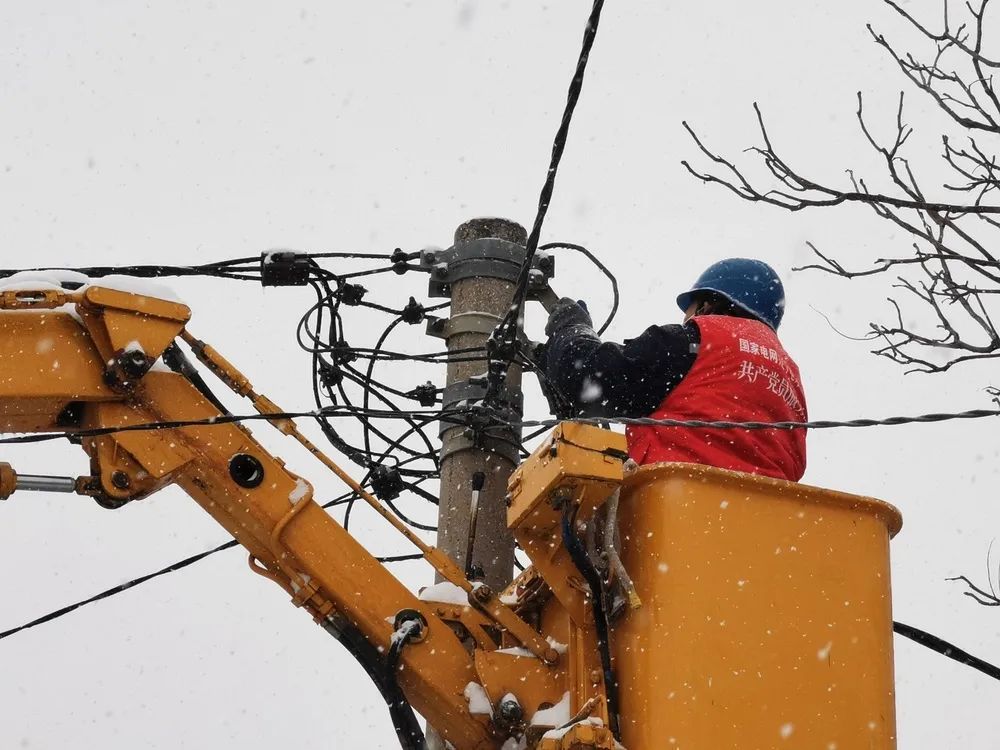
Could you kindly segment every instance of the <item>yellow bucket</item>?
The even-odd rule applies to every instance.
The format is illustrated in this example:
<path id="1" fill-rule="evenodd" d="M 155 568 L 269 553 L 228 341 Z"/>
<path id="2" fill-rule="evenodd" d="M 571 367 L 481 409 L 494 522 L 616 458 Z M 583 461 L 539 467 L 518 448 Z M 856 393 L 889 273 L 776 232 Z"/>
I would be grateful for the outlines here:
<path id="1" fill-rule="evenodd" d="M 879 500 L 690 464 L 669 463 L 642 467 L 624 485 L 619 515 L 623 563 L 633 578 L 643 605 L 614 624 L 612 644 L 620 691 L 623 743 L 631 750 L 717 750 L 733 748 L 816 748 L 820 750 L 888 749 L 896 748 L 889 542 L 902 526 L 899 510 Z"/>

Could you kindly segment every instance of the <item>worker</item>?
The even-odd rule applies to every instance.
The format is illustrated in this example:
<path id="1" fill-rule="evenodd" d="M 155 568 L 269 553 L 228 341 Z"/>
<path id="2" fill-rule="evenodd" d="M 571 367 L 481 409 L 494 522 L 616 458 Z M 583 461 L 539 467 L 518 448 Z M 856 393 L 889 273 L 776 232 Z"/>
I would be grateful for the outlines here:
<path id="1" fill-rule="evenodd" d="M 807 421 L 806 403 L 797 366 L 783 348 L 776 335 L 785 307 L 783 285 L 772 267 L 759 260 L 732 257 L 709 266 L 690 289 L 676 297 L 684 316 L 683 324 L 649 326 L 639 337 L 620 344 L 600 341 L 585 305 L 563 297 L 550 313 L 543 361 L 548 391 L 555 391 L 561 417 L 651 417 L 657 419 L 727 421 L 798 422 Z M 674 461 L 694 463 L 796 481 L 802 477 L 806 465 L 805 429 L 743 429 L 630 425 L 625 429 L 630 457 L 640 464 Z"/>

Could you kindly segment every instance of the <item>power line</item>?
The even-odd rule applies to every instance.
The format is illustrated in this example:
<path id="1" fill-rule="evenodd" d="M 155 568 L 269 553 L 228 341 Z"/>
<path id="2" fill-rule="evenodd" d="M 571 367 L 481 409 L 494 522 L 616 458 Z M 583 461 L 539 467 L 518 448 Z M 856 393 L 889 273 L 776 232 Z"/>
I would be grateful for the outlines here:
<path id="1" fill-rule="evenodd" d="M 612 291 L 612 307 L 606 319 L 596 331 L 598 335 L 604 334 L 618 312 L 620 297 L 617 277 L 589 250 L 585 247 L 577 244 L 561 242 L 552 242 L 538 247 L 543 251 L 560 248 L 573 250 L 583 255 L 593 263 L 610 282 Z"/>
<path id="2" fill-rule="evenodd" d="M 1000 680 L 1000 667 L 992 664 L 972 655 L 935 635 L 906 624 L 894 620 L 893 625 L 894 632 L 938 653 L 981 672 L 994 679 Z"/>
<path id="3" fill-rule="evenodd" d="M 932 413 L 920 415 L 879 418 L 859 418 L 847 420 L 779 421 L 772 422 L 758 421 L 692 420 L 616 417 L 573 417 L 566 420 L 551 419 L 545 420 L 525 420 L 510 424 L 514 426 L 550 428 L 564 421 L 601 426 L 608 424 L 639 426 L 761 430 L 768 429 L 811 429 L 860 428 L 901 425 L 919 423 L 932 423 L 1000 416 L 1000 410 L 977 409 L 954 413 Z"/>
<path id="4" fill-rule="evenodd" d="M 543 224 L 552 196 L 559 166 L 567 142 L 569 129 L 582 89 L 586 68 L 597 33 L 604 0 L 594 0 L 585 31 L 574 75 L 570 82 L 563 114 L 553 142 L 549 166 L 540 192 L 536 214 L 526 242 L 524 260 L 519 270 L 509 309 L 488 340 L 488 347 L 491 351 L 488 369 L 488 397 L 494 396 L 505 378 L 507 369 L 514 358 L 517 350 L 517 320 L 527 295 L 532 261 L 537 249 Z"/>
<path id="5" fill-rule="evenodd" d="M 350 405 L 332 405 L 313 410 L 262 414 L 258 413 L 239 415 L 227 414 L 209 418 L 189 420 L 168 420 L 109 427 L 72 430 L 57 432 L 36 433 L 0 438 L 0 444 L 11 444 L 45 442 L 61 439 L 75 439 L 138 431 L 151 431 L 192 427 L 203 427 L 246 422 L 304 418 L 362 417 L 392 420 L 421 420 L 428 423 L 436 421 L 450 421 L 458 418 L 462 411 L 457 409 L 439 412 L 364 409 Z"/>
<path id="6" fill-rule="evenodd" d="M 165 421 L 110 427 L 31 434 L 0 438 L 0 444 L 32 443 L 100 436 L 126 432 L 209 426 L 250 421 L 268 421 L 282 419 L 363 416 L 369 419 L 421 420 L 427 422 L 441 421 L 451 423 L 462 423 L 462 417 L 481 412 L 464 408 L 432 412 L 417 410 L 377 410 L 345 405 L 333 405 L 314 410 L 263 414 L 225 415 L 205 419 Z M 692 420 L 614 417 L 576 417 L 567 419 L 525 420 L 513 422 L 496 419 L 505 426 L 551 428 L 565 421 L 598 426 L 613 424 L 640 426 L 759 430 L 772 429 L 811 429 L 860 428 L 965 420 L 1000 416 L 1000 410 L 979 409 L 953 413 L 937 413 L 879 418 L 860 418 L 848 420 L 778 421 L 772 422 L 754 421 Z"/>
<path id="7" fill-rule="evenodd" d="M 238 542 L 234 539 L 207 550 L 177 561 L 156 571 L 136 578 L 108 589 L 92 596 L 57 609 L 19 626 L 0 632 L 0 640 L 57 619 L 85 606 L 111 597 L 154 579 L 170 573 L 176 572 L 201 561 L 219 552 L 239 546 Z M 405 555 L 385 556 L 375 558 L 382 563 L 388 563 L 420 559 L 424 556 L 419 553 Z M 340 504 L 352 497 L 354 493 L 348 493 L 326 503 L 322 507 L 327 508 Z"/>
<path id="8" fill-rule="evenodd" d="M 77 602 L 60 608 L 19 626 L 0 632 L 0 640 L 20 632 L 60 618 L 86 605 L 111 597 L 155 578 L 187 567 L 223 550 L 238 546 L 237 540 L 232 540 L 214 548 L 178 561 L 152 573 L 134 579 Z"/>
<path id="9" fill-rule="evenodd" d="M 199 276 L 240 278 L 241 273 L 246 280 L 261 281 L 259 272 L 261 264 L 270 253 L 264 253 L 260 255 L 229 259 L 202 264 L 186 265 L 152 264 L 140 265 L 82 266 L 78 267 L 62 266 L 45 266 L 15 269 L 0 269 L 0 278 L 6 278 L 19 273 L 41 273 L 55 271 L 76 273 L 92 278 L 100 278 L 112 275 L 122 275 L 143 278 Z M 362 259 L 393 260 L 402 251 L 397 248 L 394 253 L 364 253 L 348 252 L 294 253 L 298 256 L 310 259 Z M 247 275 L 256 272 L 256 276 Z"/>
<path id="10" fill-rule="evenodd" d="M 597 33 L 604 0 L 595 0 L 586 27 L 576 68 L 568 90 L 566 103 L 560 124 L 553 141 L 550 162 L 539 198 L 536 215 L 526 243 L 526 254 L 515 285 L 511 308 L 502 324 L 508 331 L 513 324 L 519 308 L 526 296 L 532 260 L 537 248 L 543 223 L 550 203 L 560 162 L 567 142 L 569 128 L 581 93 L 587 64 Z"/>

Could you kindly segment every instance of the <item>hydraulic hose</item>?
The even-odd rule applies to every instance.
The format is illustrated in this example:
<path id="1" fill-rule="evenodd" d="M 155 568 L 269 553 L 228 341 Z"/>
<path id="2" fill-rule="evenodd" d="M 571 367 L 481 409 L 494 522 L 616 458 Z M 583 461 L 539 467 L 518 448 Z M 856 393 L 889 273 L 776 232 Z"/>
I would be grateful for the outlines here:
<path id="1" fill-rule="evenodd" d="M 401 650 L 415 633 L 408 635 L 406 639 L 394 639 L 389 649 L 384 664 L 376 647 L 369 643 L 357 629 L 350 627 L 340 629 L 328 621 L 321 624 L 323 628 L 337 639 L 359 663 L 364 669 L 378 689 L 387 705 L 400 746 L 402 750 L 427 750 L 423 731 L 412 708 L 402 692 L 395 677 Z"/>
<path id="2" fill-rule="evenodd" d="M 573 562 L 587 583 L 591 591 L 591 600 L 608 706 L 609 726 L 616 740 L 621 740 L 618 711 L 618 686 L 611 662 L 609 629 L 600 574 L 592 564 L 582 543 L 575 533 L 574 528 L 578 506 L 567 504 L 563 511 L 562 522 L 562 540 Z"/>
<path id="3" fill-rule="evenodd" d="M 389 711 L 401 745 L 404 750 L 426 750 L 425 737 L 412 709 L 399 687 L 396 676 L 402 651 L 409 642 L 417 638 L 423 628 L 423 624 L 416 619 L 403 622 L 393 634 L 385 660 L 386 681 L 392 685 L 397 698 L 391 702 L 387 700 Z"/>
<path id="4" fill-rule="evenodd" d="M 224 415 L 230 415 L 229 410 L 213 392 L 205 380 L 176 343 L 171 343 L 164 351 L 162 355 L 163 363 L 174 372 L 186 377 L 197 390 Z"/>

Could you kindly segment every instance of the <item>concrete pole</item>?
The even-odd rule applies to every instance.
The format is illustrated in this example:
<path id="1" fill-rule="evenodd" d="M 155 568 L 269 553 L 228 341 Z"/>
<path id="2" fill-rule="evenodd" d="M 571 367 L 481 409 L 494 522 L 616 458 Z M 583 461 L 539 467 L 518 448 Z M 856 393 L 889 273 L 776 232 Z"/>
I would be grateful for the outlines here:
<path id="1" fill-rule="evenodd" d="M 483 569 L 486 583 L 498 592 L 512 580 L 514 542 L 506 527 L 506 484 L 516 465 L 517 455 L 511 447 L 520 443 L 520 428 L 506 430 L 496 438 L 484 438 L 476 446 L 463 437 L 467 429 L 459 424 L 442 432 L 443 447 L 441 465 L 438 545 L 464 567 L 466 561 L 472 502 L 472 481 L 475 473 L 483 472 L 485 483 L 479 497 L 472 561 Z M 490 325 L 470 325 L 469 321 L 488 320 L 487 316 L 470 316 L 469 313 L 484 313 L 499 320 L 509 309 L 514 288 L 514 282 L 503 278 L 479 275 L 453 281 L 450 287 L 451 304 L 449 324 L 453 325 L 446 340 L 449 351 L 486 346 Z M 480 218 L 463 223 L 455 232 L 455 246 L 472 241 L 493 238 L 520 246 L 522 260 L 527 233 L 518 223 L 499 218 Z M 485 360 L 448 362 L 446 385 L 454 388 L 488 372 Z M 516 413 L 519 418 L 522 410 L 520 405 L 521 369 L 511 365 L 506 386 L 517 398 Z M 469 355 L 455 354 L 460 359 Z"/>

